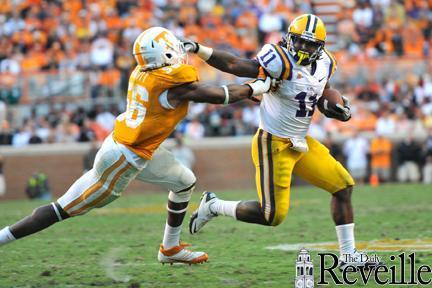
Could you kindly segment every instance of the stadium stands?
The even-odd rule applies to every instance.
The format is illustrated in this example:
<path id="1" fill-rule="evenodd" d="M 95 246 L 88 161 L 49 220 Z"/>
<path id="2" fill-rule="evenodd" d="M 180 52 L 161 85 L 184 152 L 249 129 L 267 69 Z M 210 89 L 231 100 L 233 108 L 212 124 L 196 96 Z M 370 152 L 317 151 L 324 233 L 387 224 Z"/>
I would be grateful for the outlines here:
<path id="1" fill-rule="evenodd" d="M 278 41 L 293 18 L 301 13 L 314 12 L 323 18 L 329 28 L 329 46 L 338 59 L 339 71 L 333 80 L 334 85 L 352 100 L 354 119 L 347 125 L 324 118 L 317 114 L 310 132 L 318 138 L 349 133 L 354 125 L 357 131 L 378 132 L 383 136 L 411 132 L 422 141 L 432 134 L 432 72 L 430 47 L 432 42 L 432 0 L 411 0 L 401 1 L 379 0 L 338 1 L 322 0 L 296 1 L 292 0 L 228 1 L 191 0 L 175 1 L 164 0 L 56 1 L 33 0 L 29 1 L 14 1 L 6 0 L 0 7 L 0 144 L 25 145 L 32 143 L 59 143 L 103 139 L 109 132 L 114 118 L 125 106 L 124 96 L 130 71 L 134 63 L 130 48 L 137 35 L 149 26 L 162 26 L 206 44 L 252 59 L 263 43 Z M 187 121 L 180 126 L 179 130 L 192 138 L 207 136 L 235 136 L 252 134 L 258 124 L 258 106 L 247 102 L 221 108 L 214 105 L 193 104 Z M 245 80 L 210 69 L 206 64 L 192 56 L 188 60 L 199 67 L 203 82 L 218 83 Z M 424 144 L 424 154 L 431 148 Z M 189 131 L 195 131 L 193 135 L 188 135 Z"/>

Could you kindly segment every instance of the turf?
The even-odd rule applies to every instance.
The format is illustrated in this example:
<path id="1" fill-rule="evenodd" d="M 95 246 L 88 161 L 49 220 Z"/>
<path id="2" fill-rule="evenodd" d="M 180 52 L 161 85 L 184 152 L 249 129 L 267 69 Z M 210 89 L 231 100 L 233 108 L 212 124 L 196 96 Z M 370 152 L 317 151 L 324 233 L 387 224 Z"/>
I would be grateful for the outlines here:
<path id="1" fill-rule="evenodd" d="M 335 242 L 334 226 L 329 213 L 329 194 L 310 187 L 293 187 L 290 211 L 284 223 L 277 227 L 266 227 L 236 222 L 229 218 L 219 217 L 207 225 L 199 235 L 188 235 L 187 224 L 183 228 L 183 241 L 192 243 L 195 250 L 202 249 L 209 253 L 210 261 L 202 265 L 188 266 L 183 265 L 163 266 L 156 261 L 156 255 L 164 228 L 166 197 L 165 193 L 125 196 L 104 208 L 95 210 L 87 215 L 68 220 L 33 236 L 0 248 L 0 287 L 185 287 L 294 287 L 296 251 L 269 250 L 264 247 L 286 243 Z M 432 239 L 430 226 L 432 187 L 420 185 L 386 185 L 376 188 L 365 186 L 356 188 L 353 198 L 357 240 L 395 239 L 399 241 L 406 239 Z M 29 213 L 43 202 L 12 201 L 0 203 L 0 227 L 14 222 Z M 231 191 L 218 193 L 221 198 L 232 199 L 256 199 L 255 191 Z M 418 263 L 432 265 L 432 251 L 417 252 Z M 195 208 L 199 197 L 198 191 L 192 199 L 191 210 Z M 316 252 L 311 252 L 317 272 L 318 258 Z M 381 252 L 379 256 L 386 257 L 397 252 Z M 380 287 L 375 284 L 370 284 L 366 287 Z M 319 276 L 315 273 L 316 283 Z"/>

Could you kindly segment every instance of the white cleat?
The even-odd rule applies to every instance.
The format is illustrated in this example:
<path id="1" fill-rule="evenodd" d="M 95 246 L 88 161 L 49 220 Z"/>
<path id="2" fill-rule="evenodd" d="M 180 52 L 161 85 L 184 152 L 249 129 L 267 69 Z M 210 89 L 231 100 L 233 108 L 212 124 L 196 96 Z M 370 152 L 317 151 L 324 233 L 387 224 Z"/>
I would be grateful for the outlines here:
<path id="1" fill-rule="evenodd" d="M 163 244 L 161 244 L 158 254 L 158 261 L 163 264 L 168 263 L 172 265 L 174 263 L 181 263 L 190 265 L 195 264 L 206 262 L 208 259 L 208 255 L 204 252 L 196 252 L 186 249 L 185 247 L 190 245 L 182 244 L 178 245 L 180 246 L 175 246 L 169 249 L 164 249 Z"/>
<path id="2" fill-rule="evenodd" d="M 364 271 L 372 270 L 378 267 L 379 266 L 385 266 L 384 262 L 381 262 L 380 260 L 370 256 L 363 252 L 360 252 L 356 250 L 351 254 L 346 254 L 342 255 L 339 259 L 339 268 L 341 271 L 346 269 L 349 265 L 350 266 L 354 267 L 357 271 L 361 269 L 366 270 Z"/>
<path id="3" fill-rule="evenodd" d="M 210 210 L 210 206 L 215 203 L 218 199 L 215 194 L 216 193 L 206 191 L 202 193 L 200 204 L 197 210 L 193 212 L 193 213 L 190 219 L 189 226 L 189 230 L 191 234 L 197 233 L 205 224 L 218 215 Z"/>

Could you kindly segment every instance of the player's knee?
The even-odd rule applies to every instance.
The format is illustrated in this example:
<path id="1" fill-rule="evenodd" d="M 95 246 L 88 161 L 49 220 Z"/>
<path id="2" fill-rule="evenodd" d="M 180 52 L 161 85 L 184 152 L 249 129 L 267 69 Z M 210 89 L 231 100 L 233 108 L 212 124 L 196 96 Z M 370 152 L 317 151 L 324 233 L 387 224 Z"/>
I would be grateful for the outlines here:
<path id="1" fill-rule="evenodd" d="M 348 186 L 345 188 L 340 190 L 333 194 L 333 198 L 334 197 L 340 201 L 350 201 L 351 199 L 352 192 L 353 190 L 353 186 Z"/>
<path id="2" fill-rule="evenodd" d="M 285 219 L 288 212 L 288 208 L 282 207 L 279 208 L 273 209 L 266 209 L 270 211 L 266 211 L 265 209 L 262 210 L 266 223 L 269 226 L 277 226 L 282 223 L 284 219 Z"/>
<path id="3" fill-rule="evenodd" d="M 277 226 L 283 222 L 287 215 L 288 211 L 288 210 L 284 211 L 276 211 L 275 215 L 274 216 L 273 220 L 272 220 L 270 225 L 273 226 Z"/>
<path id="4" fill-rule="evenodd" d="M 179 191 L 170 191 L 169 196 L 169 200 L 175 203 L 180 203 L 189 202 L 190 199 L 193 191 L 195 187 L 195 183 L 194 181 L 191 185 Z"/>
<path id="5" fill-rule="evenodd" d="M 180 178 L 180 183 L 182 187 L 185 187 L 182 190 L 186 189 L 195 185 L 196 181 L 197 180 L 195 175 L 190 169 L 186 168 L 185 168 Z"/>

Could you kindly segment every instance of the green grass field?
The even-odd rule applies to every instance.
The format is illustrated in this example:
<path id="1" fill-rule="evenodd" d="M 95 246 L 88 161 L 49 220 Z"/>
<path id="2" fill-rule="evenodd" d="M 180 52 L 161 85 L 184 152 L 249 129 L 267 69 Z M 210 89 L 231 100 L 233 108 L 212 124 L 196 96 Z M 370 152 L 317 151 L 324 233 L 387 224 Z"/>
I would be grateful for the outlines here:
<path id="1" fill-rule="evenodd" d="M 266 227 L 241 223 L 225 217 L 219 217 L 207 225 L 199 235 L 189 235 L 186 222 L 183 228 L 183 241 L 192 243 L 195 250 L 202 249 L 208 252 L 210 258 L 208 263 L 193 266 L 179 265 L 160 265 L 155 258 L 164 230 L 166 197 L 165 193 L 126 196 L 104 208 L 93 211 L 88 215 L 68 220 L 40 233 L 9 245 L 0 247 L 0 287 L 213 287 L 294 287 L 296 251 L 270 250 L 265 247 L 282 244 L 336 242 L 334 226 L 329 213 L 329 194 L 317 189 L 293 187 L 290 211 L 284 223 L 277 227 Z M 365 186 L 356 188 L 353 199 L 355 209 L 356 237 L 357 241 L 385 240 L 399 250 L 398 243 L 411 243 L 407 239 L 430 241 L 421 252 L 417 252 L 417 265 L 432 265 L 432 232 L 430 221 L 431 213 L 432 187 L 420 185 L 388 185 L 375 188 Z M 17 220 L 31 212 L 40 202 L 14 201 L 0 203 L 0 228 Z M 257 197 L 254 191 L 219 192 L 220 198 L 233 199 L 253 199 Z M 200 193 L 195 192 L 190 210 L 195 209 Z M 311 252 L 316 271 L 318 267 L 317 252 Z M 384 258 L 400 252 L 378 252 Z M 380 287 L 370 283 L 367 287 Z M 319 273 L 315 272 L 316 280 Z"/>

